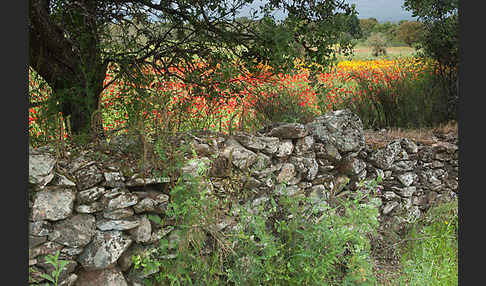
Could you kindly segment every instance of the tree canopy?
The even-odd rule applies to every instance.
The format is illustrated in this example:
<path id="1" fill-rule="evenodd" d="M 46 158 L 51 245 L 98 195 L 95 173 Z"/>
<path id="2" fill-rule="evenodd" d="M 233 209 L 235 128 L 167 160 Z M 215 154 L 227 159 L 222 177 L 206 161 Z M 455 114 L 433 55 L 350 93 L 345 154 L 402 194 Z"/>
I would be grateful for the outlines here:
<path id="1" fill-rule="evenodd" d="M 259 72 L 258 65 L 263 63 L 272 67 L 274 72 L 285 71 L 292 67 L 294 58 L 303 56 L 306 61 L 327 65 L 333 58 L 333 45 L 339 44 L 341 51 L 351 50 L 350 38 L 340 36 L 345 32 L 355 34 L 356 30 L 350 30 L 348 24 L 356 14 L 354 7 L 341 0 L 301 0 L 297 1 L 275 0 L 268 1 L 245 19 L 238 19 L 239 12 L 255 0 L 199 0 L 195 1 L 177 0 L 151 1 L 147 0 L 29 0 L 29 14 L 30 66 L 45 79 L 54 91 L 49 102 L 55 102 L 62 113 L 70 116 L 73 133 L 88 129 L 90 115 L 98 106 L 99 97 L 104 88 L 105 73 L 109 65 L 115 64 L 119 74 L 128 76 L 150 65 L 163 76 L 174 77 L 209 88 L 216 83 L 225 83 L 232 74 L 244 68 L 255 74 Z M 211 71 L 210 76 L 204 76 L 195 66 L 197 60 L 203 61 L 207 71 Z M 281 22 L 274 15 L 277 10 L 288 16 Z M 175 69 L 184 70 L 184 75 L 177 73 Z"/>

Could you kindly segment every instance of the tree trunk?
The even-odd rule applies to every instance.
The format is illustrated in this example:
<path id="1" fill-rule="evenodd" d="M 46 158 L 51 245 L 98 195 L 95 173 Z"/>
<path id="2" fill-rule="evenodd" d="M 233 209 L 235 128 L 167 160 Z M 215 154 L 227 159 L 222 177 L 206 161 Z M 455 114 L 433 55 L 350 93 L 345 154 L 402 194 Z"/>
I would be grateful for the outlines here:
<path id="1" fill-rule="evenodd" d="M 42 77 L 46 80 L 55 95 L 53 99 L 59 102 L 59 109 L 65 117 L 70 115 L 71 130 L 73 134 L 89 131 L 92 112 L 98 108 L 98 102 L 103 86 L 107 64 L 102 60 L 99 41 L 97 34 L 97 23 L 83 13 L 70 11 L 83 25 L 78 27 L 72 23 L 63 23 L 63 25 L 70 25 L 75 27 L 75 34 L 69 40 L 66 36 L 65 28 L 51 19 L 49 12 L 49 0 L 29 0 L 29 52 L 30 66 Z"/>

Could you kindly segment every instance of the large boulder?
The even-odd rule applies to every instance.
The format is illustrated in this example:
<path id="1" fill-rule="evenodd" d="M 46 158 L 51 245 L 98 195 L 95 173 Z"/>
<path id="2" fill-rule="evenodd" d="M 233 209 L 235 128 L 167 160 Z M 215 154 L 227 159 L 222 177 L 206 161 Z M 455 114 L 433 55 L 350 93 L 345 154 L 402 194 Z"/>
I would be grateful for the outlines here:
<path id="1" fill-rule="evenodd" d="M 30 149 L 29 156 L 29 183 L 33 184 L 37 184 L 41 188 L 48 184 L 54 177 L 53 171 L 56 161 L 54 157 L 48 154 L 43 154 L 32 149 Z"/>
<path id="2" fill-rule="evenodd" d="M 331 144 L 342 154 L 350 152 L 358 152 L 364 148 L 365 144 L 362 122 L 358 116 L 349 110 L 343 110 L 331 111 L 318 117 L 313 121 L 307 124 L 306 127 L 313 135 L 317 142 L 321 142 L 327 144 Z"/>
<path id="3" fill-rule="evenodd" d="M 92 286 L 96 285 L 111 286 L 128 286 L 128 285 L 122 273 L 118 267 L 112 267 L 112 268 L 100 270 L 88 271 L 81 271 L 75 285 L 78 286 Z"/>
<path id="4" fill-rule="evenodd" d="M 32 213 L 32 220 L 36 221 L 45 220 L 55 221 L 69 217 L 73 211 L 73 207 L 75 196 L 74 192 L 68 189 L 54 189 L 52 190 L 47 190 L 38 192 L 34 201 Z"/>
<path id="5" fill-rule="evenodd" d="M 109 231 L 96 231 L 92 241 L 84 250 L 78 258 L 78 262 L 87 270 L 98 270 L 107 268 L 114 265 L 123 253 L 132 243 L 132 239 L 128 236 L 120 231 L 114 230 Z M 106 284 L 89 284 L 92 285 L 108 285 Z"/>

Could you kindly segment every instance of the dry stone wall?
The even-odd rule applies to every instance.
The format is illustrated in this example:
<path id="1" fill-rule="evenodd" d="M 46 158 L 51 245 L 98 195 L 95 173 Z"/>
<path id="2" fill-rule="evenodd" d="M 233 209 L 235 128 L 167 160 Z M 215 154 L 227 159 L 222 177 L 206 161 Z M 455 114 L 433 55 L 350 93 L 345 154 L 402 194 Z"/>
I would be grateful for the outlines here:
<path id="1" fill-rule="evenodd" d="M 205 163 L 208 167 L 206 188 L 213 191 L 224 192 L 228 182 L 238 176 L 241 190 L 253 194 L 243 206 L 250 208 L 266 203 L 271 196 L 307 196 L 318 207 L 330 199 L 355 190 L 359 184 L 382 178 L 374 192 L 368 193 L 379 200 L 382 227 L 400 228 L 404 222 L 416 221 L 433 202 L 455 199 L 458 193 L 458 148 L 455 142 L 440 141 L 431 145 L 423 145 L 406 138 L 394 140 L 382 148 L 375 149 L 365 144 L 362 124 L 359 118 L 346 109 L 328 113 L 307 124 L 274 124 L 254 134 L 237 133 L 232 136 L 209 135 L 192 137 L 191 145 L 199 157 L 188 162 L 180 171 L 197 175 L 198 164 Z M 42 257 L 60 250 L 61 258 L 70 261 L 61 275 L 61 285 L 141 285 L 143 275 L 132 271 L 131 256 L 139 251 L 155 246 L 162 237 L 178 239 L 173 227 L 163 228 L 147 219 L 148 214 L 164 214 L 170 200 L 169 193 L 161 190 L 168 181 L 157 177 L 144 177 L 121 170 L 116 164 L 92 160 L 84 153 L 64 164 L 64 172 L 60 172 L 54 155 L 46 149 L 29 150 L 29 181 L 30 185 L 29 214 L 29 250 L 30 284 L 42 281 L 38 273 L 50 273 L 53 269 Z M 226 217 L 218 226 L 222 230 L 236 220 Z M 124 141 L 117 137 L 116 144 Z"/>

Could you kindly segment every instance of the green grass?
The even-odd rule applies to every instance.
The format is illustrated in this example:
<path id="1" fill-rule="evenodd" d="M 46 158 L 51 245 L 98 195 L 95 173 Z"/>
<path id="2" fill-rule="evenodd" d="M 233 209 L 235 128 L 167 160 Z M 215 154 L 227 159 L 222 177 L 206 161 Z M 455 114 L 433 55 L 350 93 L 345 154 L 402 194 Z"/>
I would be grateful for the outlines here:
<path id="1" fill-rule="evenodd" d="M 372 55 L 372 47 L 362 44 L 355 46 L 353 55 L 349 57 L 342 56 L 338 56 L 338 61 L 351 60 L 372 60 L 379 59 L 383 58 L 392 59 L 407 57 L 413 56 L 416 52 L 416 49 L 406 46 L 390 47 L 386 47 L 387 55 L 385 56 L 376 57 Z"/>
<path id="2" fill-rule="evenodd" d="M 419 285 L 442 286 L 457 285 L 458 281 L 458 242 L 457 238 L 458 224 L 458 207 L 456 202 L 445 203 L 430 209 L 425 218 L 414 225 L 408 234 L 406 244 L 403 249 L 402 264 L 404 274 L 401 278 L 400 285 L 405 285 L 412 286 Z"/>

